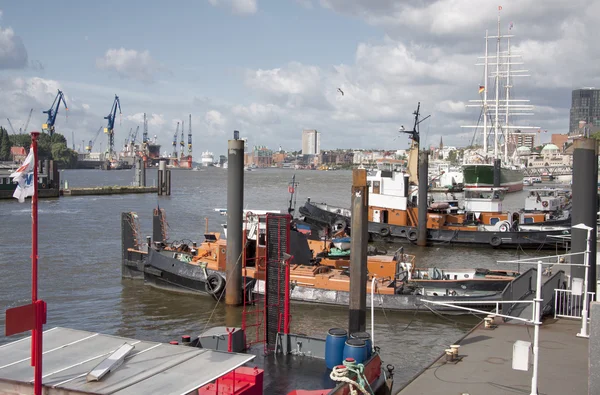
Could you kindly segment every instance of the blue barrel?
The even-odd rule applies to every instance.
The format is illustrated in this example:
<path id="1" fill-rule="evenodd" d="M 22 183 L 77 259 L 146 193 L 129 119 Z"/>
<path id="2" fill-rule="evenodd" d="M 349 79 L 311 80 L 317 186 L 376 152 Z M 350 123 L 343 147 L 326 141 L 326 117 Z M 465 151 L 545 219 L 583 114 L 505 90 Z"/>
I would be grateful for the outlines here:
<path id="1" fill-rule="evenodd" d="M 343 361 L 347 358 L 352 358 L 358 363 L 363 363 L 367 358 L 367 349 L 365 340 L 361 339 L 353 338 L 355 339 L 350 339 L 346 340 L 343 352 Z"/>
<path id="2" fill-rule="evenodd" d="M 343 358 L 344 346 L 347 339 L 347 330 L 340 328 L 331 328 L 328 332 L 326 339 L 325 352 L 325 359 L 326 365 L 328 369 L 333 369 L 333 367 L 337 366 L 342 364 Z"/>
<path id="3" fill-rule="evenodd" d="M 367 332 L 355 332 L 350 335 L 350 338 L 355 338 L 364 340 L 366 344 L 367 352 L 367 359 L 371 358 L 372 352 L 372 342 L 370 334 Z"/>

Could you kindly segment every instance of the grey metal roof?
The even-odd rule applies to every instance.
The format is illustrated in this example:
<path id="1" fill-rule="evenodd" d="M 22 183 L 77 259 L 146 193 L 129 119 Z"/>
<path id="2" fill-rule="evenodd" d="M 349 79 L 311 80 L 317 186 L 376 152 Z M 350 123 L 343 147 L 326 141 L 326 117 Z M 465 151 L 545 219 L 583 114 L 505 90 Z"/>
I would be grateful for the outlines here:
<path id="1" fill-rule="evenodd" d="M 186 394 L 208 383 L 253 359 L 255 355 L 227 353 L 191 347 L 144 341 L 72 329 L 58 327 L 43 332 L 43 384 L 47 389 L 49 395 L 69 393 L 115 394 L 119 395 L 134 394 L 150 394 L 179 395 Z M 18 387 L 23 389 L 32 386 L 34 370 L 30 365 L 30 337 L 0 346 L 0 393 L 5 389 Z M 134 345 L 134 350 L 116 370 L 109 373 L 98 382 L 86 382 L 86 374 L 124 343 Z"/>

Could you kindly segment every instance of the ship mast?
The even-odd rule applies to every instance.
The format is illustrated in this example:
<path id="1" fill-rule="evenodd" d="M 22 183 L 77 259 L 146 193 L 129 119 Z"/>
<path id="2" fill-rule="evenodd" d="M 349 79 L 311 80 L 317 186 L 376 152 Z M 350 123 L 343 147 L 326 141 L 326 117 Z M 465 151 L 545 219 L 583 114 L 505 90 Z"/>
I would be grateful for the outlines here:
<path id="1" fill-rule="evenodd" d="M 483 149 L 484 155 L 487 155 L 488 147 L 488 127 L 487 123 L 488 117 L 487 97 L 488 77 L 488 31 L 486 28 L 485 47 L 484 77 L 483 115 L 484 116 L 483 125 Z"/>
<path id="2" fill-rule="evenodd" d="M 500 14 L 498 11 L 497 32 L 496 55 L 495 90 L 495 105 L 494 128 L 494 159 L 498 159 L 498 150 L 499 128 L 499 92 L 500 58 L 500 38 L 501 40 L 500 31 Z"/>
<path id="3" fill-rule="evenodd" d="M 507 163 L 508 161 L 508 145 L 510 140 L 509 125 L 509 113 L 510 93 L 510 74 L 511 72 L 510 67 L 511 63 L 510 42 L 510 37 L 507 37 L 507 61 L 506 84 L 506 93 L 505 97 L 506 101 L 505 121 L 504 136 L 504 162 Z"/>

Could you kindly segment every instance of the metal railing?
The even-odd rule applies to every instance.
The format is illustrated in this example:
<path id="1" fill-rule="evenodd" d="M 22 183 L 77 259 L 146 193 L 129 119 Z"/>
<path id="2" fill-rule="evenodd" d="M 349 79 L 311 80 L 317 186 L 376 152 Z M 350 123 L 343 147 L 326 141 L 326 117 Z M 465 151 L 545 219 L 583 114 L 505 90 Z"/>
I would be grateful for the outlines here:
<path id="1" fill-rule="evenodd" d="M 555 289 L 555 301 L 554 310 L 555 312 L 554 317 L 581 319 L 582 318 L 581 311 L 582 311 L 584 295 L 583 294 L 574 294 L 572 290 L 562 289 Z M 589 311 L 589 303 L 594 300 L 595 292 L 588 292 L 588 305 L 587 311 Z"/>

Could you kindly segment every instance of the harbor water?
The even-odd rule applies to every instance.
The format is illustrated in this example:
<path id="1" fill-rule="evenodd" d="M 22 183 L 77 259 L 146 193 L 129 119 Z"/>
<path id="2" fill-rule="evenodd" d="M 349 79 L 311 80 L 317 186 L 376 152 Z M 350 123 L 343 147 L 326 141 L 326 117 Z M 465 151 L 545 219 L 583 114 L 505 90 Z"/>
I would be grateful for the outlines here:
<path id="1" fill-rule="evenodd" d="M 154 194 L 71 197 L 39 200 L 39 296 L 48 303 L 48 322 L 45 328 L 61 326 L 147 340 L 167 342 L 186 334 L 194 336 L 211 326 L 241 321 L 241 308 L 228 308 L 209 297 L 171 293 L 145 286 L 143 282 L 121 278 L 120 213 L 126 211 L 138 212 L 143 236 L 151 234 L 152 210 L 158 206 L 166 210 L 169 240 L 186 240 L 202 241 L 207 217 L 209 231 L 219 231 L 226 218 L 213 210 L 226 207 L 226 169 L 206 168 L 199 171 L 172 170 L 172 195 L 159 197 Z M 442 315 L 425 309 L 408 313 L 390 312 L 379 306 L 376 311 L 374 343 L 381 347 L 383 361 L 395 365 L 396 387 L 400 387 L 475 325 L 481 319 L 473 315 L 459 316 Z M 265 169 L 245 172 L 244 202 L 247 209 L 278 209 L 285 211 L 289 202 L 288 184 L 295 173 L 297 183 L 297 208 L 307 199 L 346 207 L 350 206 L 351 171 L 300 171 L 277 169 Z M 30 235 L 31 229 L 31 207 L 29 203 L 20 204 L 15 200 L 0 201 L 2 253 L 0 257 L 1 286 L 0 291 L 0 306 L 2 310 L 30 302 L 31 292 Z M 406 245 L 405 252 L 417 255 L 417 266 L 498 268 L 496 261 L 537 254 L 533 251 L 474 249 L 464 247 L 440 246 L 421 249 Z M 328 328 L 344 326 L 349 317 L 345 308 L 319 305 L 292 304 L 292 331 L 325 338 Z M 111 185 L 129 185 L 133 179 L 133 171 L 68 170 L 61 172 L 61 178 L 72 187 Z M 507 195 L 504 209 L 516 209 L 523 206 L 526 192 Z M 156 184 L 156 170 L 148 170 L 147 185 L 151 186 Z M 20 336 L 1 336 L 0 345 L 15 340 Z M 0 316 L 0 325 L 4 328 L 4 312 Z M 504 268 L 516 270 L 517 266 L 509 265 Z M 388 252 L 393 253 L 394 249 L 388 245 Z"/>

